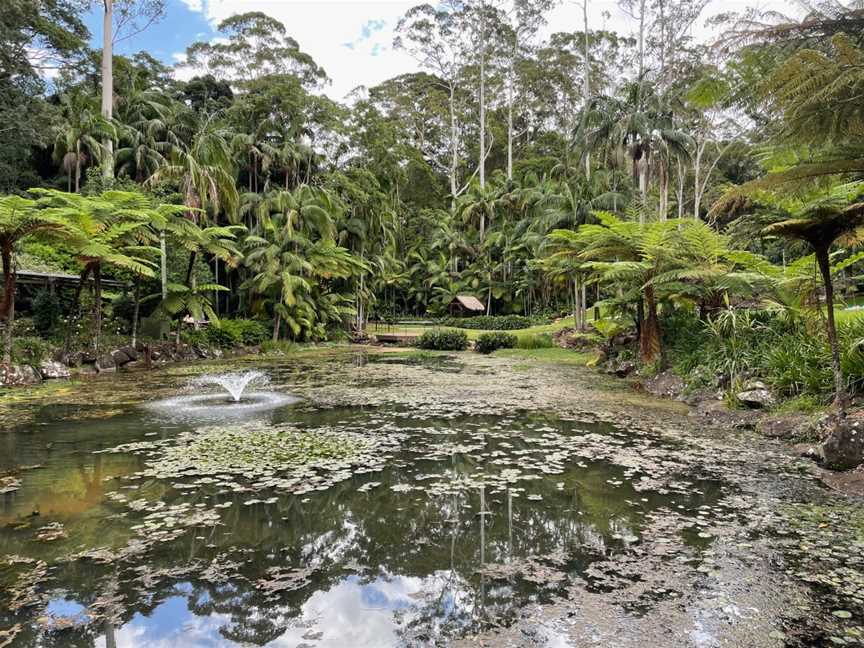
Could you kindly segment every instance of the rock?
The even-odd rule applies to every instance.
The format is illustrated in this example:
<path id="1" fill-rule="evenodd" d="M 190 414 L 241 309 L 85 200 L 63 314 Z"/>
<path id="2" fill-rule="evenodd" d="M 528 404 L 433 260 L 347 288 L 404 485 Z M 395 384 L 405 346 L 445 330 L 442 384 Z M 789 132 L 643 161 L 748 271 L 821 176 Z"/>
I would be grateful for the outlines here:
<path id="1" fill-rule="evenodd" d="M 737 400 L 749 408 L 758 409 L 773 407 L 776 403 L 776 399 L 764 383 L 757 381 L 749 381 L 745 385 L 742 391 L 736 394 Z"/>
<path id="2" fill-rule="evenodd" d="M 636 364 L 631 361 L 624 361 L 612 360 L 609 364 L 608 373 L 620 378 L 624 378 L 632 374 L 636 369 Z"/>
<path id="3" fill-rule="evenodd" d="M 840 413 L 828 416 L 819 423 L 819 430 L 827 432 L 819 449 L 824 466 L 832 470 L 850 470 L 864 463 L 864 428 L 860 419 L 850 419 Z"/>
<path id="4" fill-rule="evenodd" d="M 52 360 L 45 360 L 40 364 L 39 371 L 43 379 L 62 379 L 69 378 L 71 374 L 69 368 L 65 365 L 59 362 Z"/>
<path id="5" fill-rule="evenodd" d="M 128 357 L 130 361 L 134 361 L 139 359 L 139 351 L 134 347 L 130 346 L 126 346 L 119 349 L 121 351 Z"/>
<path id="6" fill-rule="evenodd" d="M 111 354 L 103 354 L 96 362 L 96 368 L 99 373 L 116 371 L 116 364 Z"/>
<path id="7" fill-rule="evenodd" d="M 41 383 L 41 377 L 38 371 L 34 368 L 28 365 L 13 365 L 6 367 L 0 365 L 0 383 L 7 386 L 27 386 Z"/>
<path id="8" fill-rule="evenodd" d="M 787 414 L 785 415 L 769 416 L 764 418 L 760 421 L 757 429 L 762 434 L 769 437 L 783 439 L 789 441 L 800 441 L 812 438 L 812 424 L 806 415 L 802 414 Z M 809 443 L 808 447 L 813 445 Z"/>
<path id="9" fill-rule="evenodd" d="M 121 367 L 128 363 L 132 360 L 124 351 L 118 349 L 110 353 L 110 355 L 114 363 L 115 367 Z"/>
<path id="10" fill-rule="evenodd" d="M 642 386 L 645 391 L 653 395 L 666 398 L 676 398 L 684 390 L 685 384 L 682 378 L 667 370 L 653 377 L 643 381 Z"/>

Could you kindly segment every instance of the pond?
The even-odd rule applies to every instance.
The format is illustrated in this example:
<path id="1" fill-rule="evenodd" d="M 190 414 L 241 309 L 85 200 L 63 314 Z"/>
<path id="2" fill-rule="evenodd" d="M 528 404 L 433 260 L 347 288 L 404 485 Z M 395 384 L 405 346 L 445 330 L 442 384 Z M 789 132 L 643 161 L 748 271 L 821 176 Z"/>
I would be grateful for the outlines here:
<path id="1" fill-rule="evenodd" d="M 549 367 L 530 368 L 468 355 L 429 358 L 335 350 L 276 360 L 245 360 L 102 377 L 10 403 L 0 413 L 8 431 L 0 433 L 0 475 L 6 475 L 0 521 L 0 645 L 143 648 L 232 646 L 329 647 L 432 646 L 487 639 L 490 645 L 575 645 L 592 636 L 630 646 L 680 630 L 683 645 L 783 645 L 795 610 L 809 605 L 803 591 L 759 551 L 771 551 L 775 530 L 759 527 L 784 501 L 816 486 L 788 459 L 770 477 L 757 468 L 742 473 L 747 457 L 721 457 L 730 439 L 697 441 L 665 429 L 685 422 L 679 412 L 634 401 L 630 393 L 597 390 L 593 379 Z M 254 369 L 269 375 L 270 407 L 232 410 L 224 404 L 187 408 L 183 398 L 208 389 L 194 378 L 203 372 Z"/>

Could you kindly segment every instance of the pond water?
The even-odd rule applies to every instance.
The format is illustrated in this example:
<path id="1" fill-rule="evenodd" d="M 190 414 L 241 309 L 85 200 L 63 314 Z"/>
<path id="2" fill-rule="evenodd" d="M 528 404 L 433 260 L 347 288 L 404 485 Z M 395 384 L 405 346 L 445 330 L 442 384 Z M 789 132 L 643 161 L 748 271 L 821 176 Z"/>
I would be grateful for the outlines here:
<path id="1" fill-rule="evenodd" d="M 595 567 L 612 559 L 639 556 L 645 533 L 666 513 L 676 515 L 668 536 L 695 569 L 715 538 L 710 521 L 736 489 L 713 472 L 670 465 L 652 469 L 626 458 L 647 454 L 645 435 L 596 417 L 478 401 L 478 394 L 462 393 L 456 405 L 452 385 L 484 380 L 485 368 L 466 368 L 452 359 L 427 361 L 339 353 L 318 357 L 241 364 L 267 372 L 273 394 L 297 394 L 270 409 L 217 418 L 177 408 L 150 408 L 151 401 L 188 393 L 190 378 L 209 367 L 177 368 L 100 378 L 9 406 L 3 415 L 9 431 L 0 433 L 0 473 L 17 479 L 0 503 L 0 645 L 143 648 L 236 646 L 371 647 L 440 645 L 516 623 L 526 609 L 559 601 L 576 581 L 599 596 L 610 589 L 609 578 Z M 260 473 L 244 468 L 246 458 L 273 461 L 272 435 L 332 440 L 338 453 L 312 466 L 279 466 Z M 197 443 L 209 453 L 226 438 L 255 441 L 203 467 L 182 454 Z M 397 367 L 411 371 L 415 400 L 397 397 L 401 379 Z M 676 451 L 676 441 L 652 438 L 650 454 L 667 455 Z M 679 595 L 657 587 L 663 599 Z"/>

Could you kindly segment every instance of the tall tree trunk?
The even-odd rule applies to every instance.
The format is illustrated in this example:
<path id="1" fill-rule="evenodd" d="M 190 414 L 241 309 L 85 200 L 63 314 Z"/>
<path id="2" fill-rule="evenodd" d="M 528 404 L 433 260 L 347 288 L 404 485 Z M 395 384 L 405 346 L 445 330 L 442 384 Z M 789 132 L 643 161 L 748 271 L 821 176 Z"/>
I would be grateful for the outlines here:
<path id="1" fill-rule="evenodd" d="M 590 48 L 588 13 L 588 0 L 583 0 L 582 4 L 583 16 L 584 41 L 583 46 L 583 61 L 584 65 L 583 74 L 583 83 L 584 105 L 586 110 L 591 96 L 590 71 Z M 586 179 L 590 181 L 591 175 L 591 156 L 589 150 L 585 157 L 585 167 Z"/>
<path id="2" fill-rule="evenodd" d="M 816 259 L 822 276 L 825 292 L 826 312 L 826 326 L 832 360 L 832 367 L 835 391 L 834 406 L 842 409 L 848 401 L 843 378 L 834 312 L 834 305 L 833 282 L 831 276 L 828 245 L 821 245 L 814 248 Z"/>
<path id="3" fill-rule="evenodd" d="M 76 150 L 75 173 L 75 193 L 80 193 L 80 182 L 81 168 L 80 164 L 81 160 L 80 145 L 80 141 L 76 141 Z"/>
<path id="4" fill-rule="evenodd" d="M 140 293 L 141 279 L 140 275 L 136 275 L 134 294 L 134 306 L 132 326 L 131 345 L 134 349 L 137 345 L 138 326 L 140 311 Z"/>
<path id="5" fill-rule="evenodd" d="M 481 0 L 480 7 L 480 50 L 479 54 L 480 58 L 480 94 L 479 98 L 480 120 L 479 143 L 479 179 L 481 189 L 485 187 L 485 170 L 486 148 L 485 140 L 486 116 L 485 89 L 486 47 L 485 1 Z"/>
<path id="6" fill-rule="evenodd" d="M 95 305 L 95 321 L 94 350 L 98 356 L 100 348 L 102 321 L 102 301 L 101 278 L 101 264 L 97 264 L 94 269 L 94 283 Z"/>
<path id="7" fill-rule="evenodd" d="M 87 264 L 82 271 L 79 280 L 71 306 L 63 348 L 63 356 L 64 362 L 68 362 L 69 353 L 73 332 L 80 316 L 80 300 L 82 291 L 90 274 L 93 269 L 92 265 Z"/>
<path id="8" fill-rule="evenodd" d="M 164 301 L 167 297 L 167 251 L 165 231 L 163 229 L 160 233 L 160 268 L 161 290 L 162 298 Z"/>
<path id="9" fill-rule="evenodd" d="M 8 316 L 9 309 L 14 298 L 15 286 L 15 271 L 13 263 L 13 253 L 11 243 L 5 243 L 0 250 L 0 255 L 2 255 L 2 267 L 4 282 L 4 289 L 3 300 L 0 304 L 0 319 L 5 320 Z"/>
<path id="10" fill-rule="evenodd" d="M 104 118 L 108 120 L 112 119 L 113 115 L 113 10 L 114 0 L 103 0 L 104 5 L 103 26 L 103 44 L 101 68 L 102 82 L 101 111 Z M 103 139 L 104 155 L 102 169 L 104 178 L 109 179 L 114 178 L 113 140 L 110 136 Z"/>
<path id="11" fill-rule="evenodd" d="M 196 278 L 194 274 L 194 266 L 197 256 L 197 252 L 192 251 L 190 255 L 186 273 L 186 285 L 193 293 L 196 286 Z M 191 313 L 193 320 L 193 329 L 198 331 L 198 319 Z M 181 326 L 182 324 L 182 316 L 181 318 Z M 179 341 L 179 333 L 178 335 L 178 343 Z"/>
<path id="12" fill-rule="evenodd" d="M 581 304 L 580 302 L 582 330 L 587 330 L 587 295 L 586 282 L 583 276 L 581 284 Z"/>
<path id="13" fill-rule="evenodd" d="M 274 309 L 275 313 L 273 334 L 272 338 L 273 342 L 278 342 L 279 338 L 281 326 L 281 314 L 276 307 Z M 281 301 L 281 292 L 280 294 L 280 303 Z"/>
<path id="14" fill-rule="evenodd" d="M 662 347 L 661 344 L 661 335 L 657 310 L 656 297 L 652 286 L 648 286 L 644 289 L 645 307 L 645 315 L 640 332 L 640 358 L 644 364 L 652 363 L 660 357 Z"/>
<path id="15" fill-rule="evenodd" d="M 574 277 L 573 284 L 573 296 L 572 301 L 573 305 L 574 327 L 578 330 L 581 328 L 579 302 L 579 278 L 578 275 Z"/>
<path id="16" fill-rule="evenodd" d="M 16 280 L 14 264 L 14 259 L 12 255 L 11 244 L 3 245 L 2 254 L 3 259 L 4 281 L 5 324 L 4 339 L 3 364 L 7 369 L 11 367 L 12 358 L 13 335 L 15 311 L 15 298 Z"/>
<path id="17" fill-rule="evenodd" d="M 507 180 L 511 181 L 513 177 L 513 142 L 514 138 L 513 129 L 513 88 L 512 86 L 513 82 L 512 78 L 513 72 L 511 67 L 511 77 L 508 83 L 507 119 Z"/>

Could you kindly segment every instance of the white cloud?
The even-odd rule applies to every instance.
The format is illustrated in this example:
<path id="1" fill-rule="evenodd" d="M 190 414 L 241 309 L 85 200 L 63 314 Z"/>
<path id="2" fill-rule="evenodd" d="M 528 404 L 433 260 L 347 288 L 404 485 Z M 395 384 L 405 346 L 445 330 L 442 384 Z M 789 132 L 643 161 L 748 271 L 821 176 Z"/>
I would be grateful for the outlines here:
<path id="1" fill-rule="evenodd" d="M 253 11 L 261 11 L 283 22 L 291 36 L 325 69 L 333 83 L 323 91 L 332 98 L 341 102 L 357 85 L 371 87 L 389 78 L 417 69 L 417 63 L 407 54 L 392 47 L 395 26 L 402 15 L 419 0 L 181 0 L 192 10 L 202 13 L 213 26 L 231 15 Z M 592 28 L 604 27 L 627 33 L 633 30 L 630 21 L 618 8 L 618 0 L 589 0 L 589 22 Z M 582 9 L 575 2 L 565 0 L 549 13 L 546 32 L 582 30 Z M 707 17 L 721 10 L 725 11 L 743 9 L 754 0 L 728 0 L 722 5 L 712 4 L 703 16 Z M 693 29 L 698 39 L 708 37 L 701 20 Z M 765 6 L 783 7 L 783 0 L 765 0 Z"/>
<path id="2" fill-rule="evenodd" d="M 391 77 L 416 69 L 416 63 L 409 56 L 392 48 L 393 31 L 400 17 L 415 3 L 403 0 L 373 1 L 351 0 L 182 0 L 192 9 L 201 12 L 213 26 L 231 15 L 252 11 L 261 11 L 283 22 L 289 33 L 325 70 L 332 80 L 332 84 L 323 90 L 328 96 L 341 101 L 351 90 L 360 85 L 373 86 Z"/>

